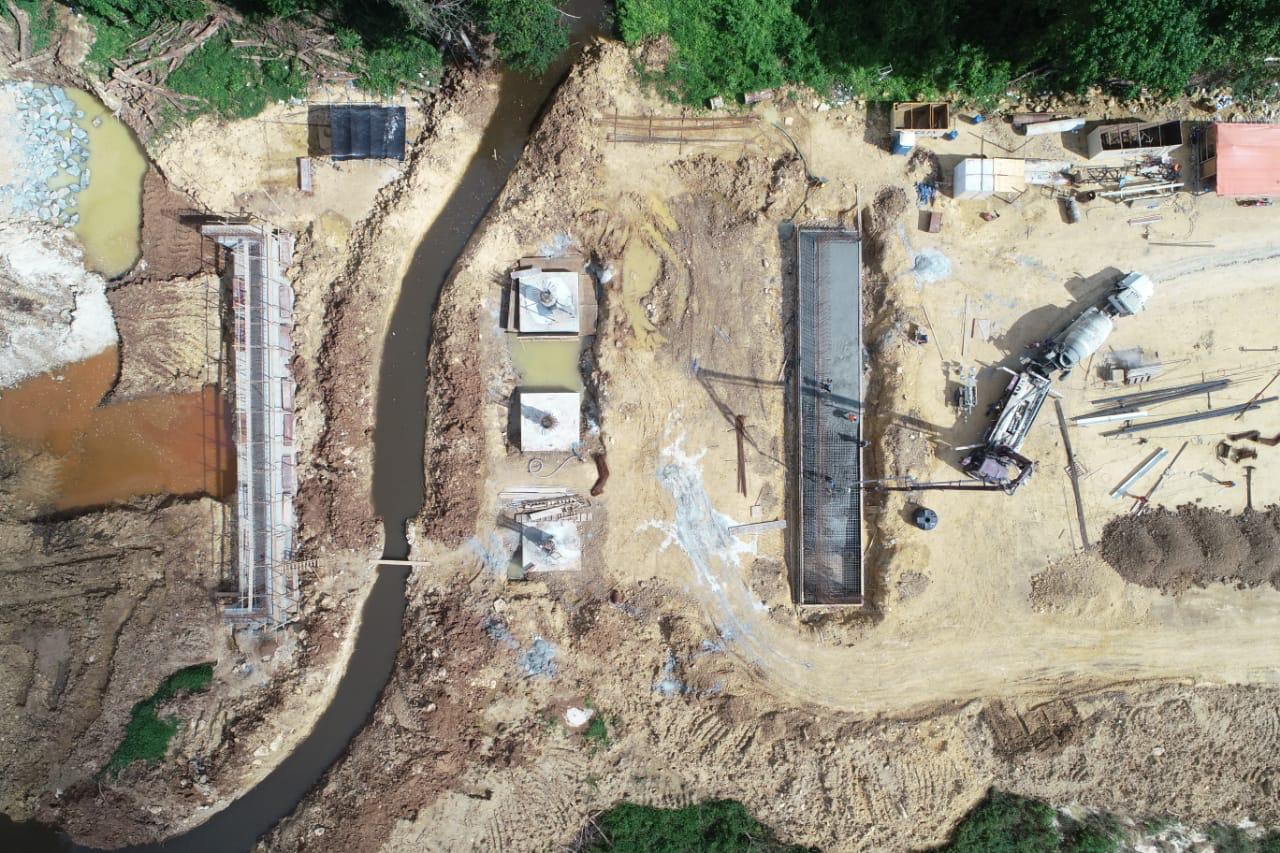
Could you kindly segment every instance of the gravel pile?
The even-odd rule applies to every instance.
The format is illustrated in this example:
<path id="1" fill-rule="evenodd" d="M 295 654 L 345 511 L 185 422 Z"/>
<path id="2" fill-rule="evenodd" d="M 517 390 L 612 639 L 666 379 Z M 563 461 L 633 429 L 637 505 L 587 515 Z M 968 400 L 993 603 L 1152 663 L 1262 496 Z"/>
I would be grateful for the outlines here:
<path id="1" fill-rule="evenodd" d="M 9 132 L 17 150 L 11 153 L 20 161 L 12 165 L 9 182 L 0 187 L 0 208 L 7 208 L 12 216 L 69 226 L 78 224 L 77 195 L 89 186 L 89 134 L 76 122 L 85 116 L 61 88 L 21 82 L 3 84 L 14 105 L 14 115 L 8 118 Z"/>

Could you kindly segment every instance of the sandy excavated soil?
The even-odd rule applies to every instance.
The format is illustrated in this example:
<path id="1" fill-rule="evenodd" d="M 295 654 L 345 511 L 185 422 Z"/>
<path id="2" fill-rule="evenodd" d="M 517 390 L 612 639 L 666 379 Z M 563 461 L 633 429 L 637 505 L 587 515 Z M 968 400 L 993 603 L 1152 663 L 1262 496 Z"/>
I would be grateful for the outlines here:
<path id="1" fill-rule="evenodd" d="M 776 701 L 760 688 L 724 688 L 724 679 L 739 667 L 699 623 L 671 613 L 680 591 L 654 582 L 616 606 L 568 587 L 499 589 L 489 577 L 466 587 L 467 575 L 421 575 L 408 617 L 418 630 L 407 635 L 396 675 L 373 721 L 317 793 L 265 841 L 266 849 L 555 850 L 570 842 L 593 813 L 621 800 L 676 807 L 712 797 L 736 797 L 788 839 L 832 850 L 904 850 L 938 843 L 990 785 L 1056 801 L 1200 818 L 1277 820 L 1274 793 L 1280 774 L 1268 750 L 1280 735 L 1273 689 L 1123 688 L 1040 703 L 980 702 L 949 706 L 919 718 L 870 720 Z M 609 742 L 602 746 L 568 729 L 563 711 L 585 699 L 609 720 Z M 529 676 L 526 656 L 539 635 L 556 649 L 552 677 Z M 668 696 L 655 689 L 663 683 L 680 685 Z"/>
<path id="2" fill-rule="evenodd" d="M 69 799 L 84 794 L 74 786 L 91 786 L 92 775 L 105 764 L 121 735 L 133 704 L 151 693 L 166 676 L 181 667 L 213 659 L 217 620 L 208 603 L 208 590 L 217 583 L 211 551 L 212 501 L 173 503 L 146 501 L 137 506 L 97 512 L 69 520 L 32 524 L 6 520 L 0 533 L 0 597 L 6 603 L 0 623 L 0 656 L 4 686 L 0 810 L 14 817 L 32 814 L 42 797 L 53 810 L 59 806 L 51 791 L 67 789 Z"/>
<path id="3" fill-rule="evenodd" d="M 111 401 L 118 401 L 160 393 L 197 393 L 205 384 L 218 383 L 222 344 L 218 292 L 221 283 L 216 275 L 207 274 L 187 278 L 142 280 L 123 284 L 109 291 L 108 296 L 120 335 L 121 373 L 111 393 Z"/>
<path id="4" fill-rule="evenodd" d="M 1249 377 L 1214 405 L 1245 400 L 1267 377 L 1238 347 L 1268 334 L 1257 306 L 1275 298 L 1273 222 L 1207 197 L 1168 209 L 1162 226 L 1213 247 L 1162 248 L 1124 224 L 1126 208 L 1091 207 L 1085 225 L 1067 226 L 1053 200 L 1031 192 L 990 224 L 948 199 L 942 235 L 922 234 L 904 188 L 932 165 L 888 156 L 879 119 L 853 107 L 828 111 L 782 100 L 762 114 L 786 126 L 825 185 L 806 193 L 804 168 L 782 136 L 764 127 L 747 146 L 649 148 L 604 142 L 610 115 L 675 112 L 639 89 L 626 51 L 603 45 L 569 76 L 495 208 L 461 260 L 439 307 L 431 364 L 431 411 L 445 413 L 426 438 L 429 487 L 449 490 L 449 506 L 427 503 L 417 541 L 435 565 L 414 574 L 399 664 L 369 727 L 296 814 L 268 837 L 269 849 L 546 849 L 569 843 L 593 812 L 624 798 L 663 806 L 733 796 L 791 840 L 836 849 L 903 849 L 937 842 L 991 784 L 1030 795 L 1136 813 L 1172 812 L 1185 818 L 1276 821 L 1274 742 L 1280 596 L 1268 586 L 1243 591 L 1217 584 L 1172 598 L 1127 582 L 1094 551 L 1079 550 L 1056 422 L 1045 416 L 1027 445 L 1042 469 L 1017 496 L 928 493 L 945 524 L 927 536 L 910 527 L 903 497 L 873 501 L 868 522 L 873 605 L 867 612 L 799 613 L 789 604 L 780 534 L 743 542 L 728 532 L 730 523 L 781 516 L 786 485 L 782 375 L 787 349 L 789 244 L 778 227 L 805 202 L 799 221 L 858 223 L 866 230 L 871 470 L 953 480 L 957 446 L 976 440 L 984 420 L 958 424 L 946 401 L 955 363 L 1001 364 L 1061 323 L 1087 278 L 1107 268 L 1146 270 L 1159 283 L 1148 313 L 1119 322 L 1114 347 L 1143 346 L 1178 365 L 1170 380 L 1227 369 Z M 531 484 L 524 458 L 506 449 L 507 402 L 518 381 L 499 324 L 499 282 L 516 258 L 570 246 L 608 268 L 591 378 L 612 475 L 595 512 L 584 572 L 539 582 L 502 582 L 511 535 L 493 524 L 501 487 Z M 1105 495 L 1147 449 L 1074 429 L 1092 537 L 1127 507 Z M 1161 488 L 1164 501 L 1236 508 L 1238 494 L 1178 471 Z M 597 744 L 568 729 L 563 710 L 588 703 L 607 719 L 610 742 Z M 747 416 L 749 497 L 737 495 L 732 414 Z M 1069 414 L 1104 390 L 1082 371 L 1061 386 Z M 1183 472 L 1208 463 L 1220 424 L 1209 422 L 1187 450 Z M 549 482 L 586 491 L 596 476 L 593 466 L 569 463 Z M 970 317 L 990 321 L 991 338 L 959 340 Z M 998 373 L 983 372 L 978 412 L 999 392 Z M 1025 156 L 1063 156 L 1056 140 L 1034 139 Z M 1259 472 L 1254 503 L 1271 503 L 1280 493 Z M 928 348 L 907 342 L 912 323 L 932 331 Z M 1258 412 L 1222 430 L 1267 429 Z M 1013 147 L 1007 127 L 982 131 Z M 967 138 L 954 153 L 976 154 L 979 142 Z M 448 395 L 480 386 L 466 401 Z"/>

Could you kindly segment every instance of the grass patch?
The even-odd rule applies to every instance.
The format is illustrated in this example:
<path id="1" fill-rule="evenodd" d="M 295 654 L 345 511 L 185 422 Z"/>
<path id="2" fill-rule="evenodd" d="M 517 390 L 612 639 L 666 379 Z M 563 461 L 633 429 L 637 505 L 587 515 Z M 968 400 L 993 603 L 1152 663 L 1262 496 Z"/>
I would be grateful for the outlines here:
<path id="1" fill-rule="evenodd" d="M 166 754 L 170 740 L 177 731 L 178 719 L 172 715 L 162 719 L 157 715 L 157 707 L 180 693 L 198 693 L 207 689 L 212 679 L 212 664 L 202 664 L 179 670 L 167 678 L 151 697 L 135 704 L 123 738 L 103 772 L 115 778 L 124 768 L 137 761 L 143 761 L 150 765 L 162 760 Z"/>
<path id="2" fill-rule="evenodd" d="M 478 4 L 484 28 L 492 33 L 502 61 L 508 66 L 522 73 L 533 75 L 541 74 L 568 46 L 568 37 L 558 9 L 550 0 L 479 0 Z"/>
<path id="3" fill-rule="evenodd" d="M 57 26 L 57 18 L 56 5 L 50 0 L 11 0 L 13 6 L 26 13 L 28 20 L 28 27 L 31 40 L 31 54 L 39 53 L 49 46 Z M 17 19 L 4 5 L 5 16 L 13 20 L 16 27 Z"/>
<path id="4" fill-rule="evenodd" d="M 95 32 L 95 37 L 86 58 L 86 63 L 105 76 L 109 75 L 112 61 L 123 58 L 128 46 L 145 35 L 147 28 L 125 20 L 118 24 L 106 18 L 90 14 L 88 19 Z"/>
<path id="5" fill-rule="evenodd" d="M 599 816 L 595 822 L 604 836 L 585 849 L 594 853 L 664 853 L 668 851 L 704 851 L 708 853 L 738 853 L 742 851 L 757 851 L 771 853 L 805 853 L 816 849 L 784 844 L 776 839 L 772 830 L 752 817 L 740 802 L 729 800 L 716 800 L 679 809 L 656 808 L 623 802 Z"/>
<path id="6" fill-rule="evenodd" d="M 223 32 L 207 41 L 189 57 L 165 82 L 173 91 L 198 98 L 207 110 L 225 118 L 247 118 L 259 114 L 268 103 L 306 95 L 306 78 L 289 60 L 253 61 L 231 46 L 231 34 Z"/>
<path id="7" fill-rule="evenodd" d="M 1056 811 L 1048 804 L 993 790 L 957 827 L 950 842 L 941 849 L 947 853 L 1057 853 L 1062 838 L 1055 826 Z"/>
<path id="8" fill-rule="evenodd" d="M 345 28 L 337 33 L 337 42 L 342 53 L 353 57 L 349 70 L 357 75 L 355 83 L 360 89 L 386 97 L 392 97 L 403 84 L 433 84 L 438 81 L 442 64 L 442 55 L 435 46 L 421 38 L 411 35 L 401 35 L 381 42 L 375 47 L 364 49 L 359 33 Z"/>
<path id="9" fill-rule="evenodd" d="M 1120 827 L 1109 817 L 1101 816 L 1081 822 L 1059 815 L 1054 808 L 1043 802 L 993 790 L 956 828 L 950 841 L 939 850 L 945 853 L 1115 853 L 1121 833 Z"/>
<path id="10" fill-rule="evenodd" d="M 582 736 L 597 748 L 602 749 L 608 748 L 611 742 L 607 723 L 602 715 L 596 712 Z"/>

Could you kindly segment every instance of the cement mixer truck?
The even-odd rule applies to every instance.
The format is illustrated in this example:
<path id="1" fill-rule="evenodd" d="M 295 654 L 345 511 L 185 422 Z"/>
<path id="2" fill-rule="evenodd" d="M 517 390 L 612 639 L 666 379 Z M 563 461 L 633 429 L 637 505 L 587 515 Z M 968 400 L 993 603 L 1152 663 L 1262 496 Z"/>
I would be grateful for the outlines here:
<path id="1" fill-rule="evenodd" d="M 1098 350 L 1113 331 L 1116 317 L 1131 316 L 1142 310 L 1154 291 L 1154 283 L 1142 273 L 1131 272 L 1115 283 L 1101 303 L 1090 307 L 1077 316 L 1060 332 L 1038 345 L 1031 355 L 1023 358 L 1023 370 L 1014 372 L 1002 398 L 991 408 L 997 417 L 984 436 L 983 443 L 962 459 L 962 468 L 972 479 L 1011 493 L 1030 477 L 1035 463 L 1020 454 L 1020 450 L 1042 406 L 1050 394 L 1054 373 L 1060 379 Z"/>
<path id="2" fill-rule="evenodd" d="M 1116 317 L 1131 316 L 1142 310 L 1154 291 L 1154 284 L 1146 275 L 1134 272 L 1122 277 L 1110 288 L 1101 302 L 1086 309 L 1054 336 L 1033 346 L 1029 355 L 1023 357 L 1020 372 L 1002 368 L 1012 376 L 1000 400 L 988 410 L 996 418 L 979 445 L 972 446 L 960 464 L 969 480 L 918 482 L 912 478 L 894 477 L 860 482 L 863 487 L 889 491 L 948 490 L 1014 492 L 1033 475 L 1036 463 L 1019 452 L 1051 391 L 1054 378 L 1061 379 L 1100 348 L 1112 331 Z"/>

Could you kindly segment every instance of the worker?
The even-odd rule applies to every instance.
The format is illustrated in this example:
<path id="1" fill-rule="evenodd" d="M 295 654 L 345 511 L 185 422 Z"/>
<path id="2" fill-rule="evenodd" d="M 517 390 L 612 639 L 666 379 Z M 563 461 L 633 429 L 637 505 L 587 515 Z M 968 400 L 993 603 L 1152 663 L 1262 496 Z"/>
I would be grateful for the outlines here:
<path id="1" fill-rule="evenodd" d="M 854 442 L 859 449 L 867 448 L 869 442 L 863 439 L 857 438 Z"/>
<path id="2" fill-rule="evenodd" d="M 852 423 L 856 423 L 858 420 L 858 415 L 853 412 L 847 412 L 844 416 L 845 419 Z"/>

